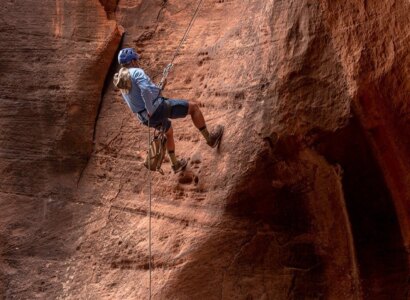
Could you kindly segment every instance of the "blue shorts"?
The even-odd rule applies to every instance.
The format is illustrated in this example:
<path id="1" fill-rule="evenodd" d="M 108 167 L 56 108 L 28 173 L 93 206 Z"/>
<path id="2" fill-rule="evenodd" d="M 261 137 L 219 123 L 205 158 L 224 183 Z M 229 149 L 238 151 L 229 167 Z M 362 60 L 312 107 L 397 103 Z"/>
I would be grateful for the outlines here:
<path id="1" fill-rule="evenodd" d="M 157 108 L 154 113 L 149 120 L 149 126 L 155 128 L 162 127 L 166 133 L 171 126 L 171 121 L 168 119 L 174 119 L 187 117 L 189 105 L 188 101 L 177 99 L 168 99 L 164 97 L 159 97 L 158 101 L 163 101 Z M 148 118 L 147 111 L 145 110 L 138 113 L 138 118 L 142 124 L 148 126 Z"/>

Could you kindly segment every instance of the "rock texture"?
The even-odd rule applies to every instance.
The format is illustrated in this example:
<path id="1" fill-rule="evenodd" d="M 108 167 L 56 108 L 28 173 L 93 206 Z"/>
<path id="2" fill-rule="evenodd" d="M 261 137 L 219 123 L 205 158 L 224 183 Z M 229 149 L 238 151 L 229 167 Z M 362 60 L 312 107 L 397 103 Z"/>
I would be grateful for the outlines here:
<path id="1" fill-rule="evenodd" d="M 408 49 L 410 44 L 408 32 L 410 5 L 408 1 L 346 1 L 264 1 L 204 0 L 198 17 L 169 77 L 164 96 L 198 101 L 209 125 L 223 124 L 227 127 L 219 150 L 208 148 L 188 118 L 173 121 L 178 156 L 190 158 L 188 168 L 183 174 L 174 176 L 167 161 L 164 165 L 167 175 L 152 174 L 152 299 L 405 299 L 409 297 L 410 190 L 409 108 L 410 82 Z M 169 62 L 194 12 L 197 2 L 168 0 L 74 1 L 46 1 L 40 8 L 33 0 L 22 3 L 7 1 L 0 10 L 2 86 L 0 109 L 1 232 L 0 294 L 7 299 L 148 299 L 149 287 L 148 256 L 148 173 L 142 165 L 147 145 L 147 129 L 139 124 L 110 82 L 115 68 L 115 52 L 119 46 L 133 46 L 141 54 L 141 65 L 155 81 L 159 81 L 164 66 Z"/>
<path id="2" fill-rule="evenodd" d="M 7 1 L 2 2 L 0 10 L 1 52 L 0 63 L 2 74 L 0 81 L 1 88 L 0 117 L 0 186 L 1 262 L 0 298 L 13 299 L 54 298 L 63 287 L 66 260 L 71 256 L 71 241 L 81 235 L 82 226 L 74 216 L 85 214 L 73 203 L 79 177 L 92 151 L 96 118 L 106 74 L 121 38 L 121 34 L 115 21 L 108 21 L 103 8 L 98 1 L 64 1 L 60 0 L 38 1 Z"/>

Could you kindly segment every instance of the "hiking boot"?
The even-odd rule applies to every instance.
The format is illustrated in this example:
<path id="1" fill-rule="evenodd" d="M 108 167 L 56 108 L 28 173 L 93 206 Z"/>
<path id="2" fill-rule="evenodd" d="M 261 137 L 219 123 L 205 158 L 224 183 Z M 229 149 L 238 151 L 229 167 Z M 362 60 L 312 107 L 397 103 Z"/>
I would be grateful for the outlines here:
<path id="1" fill-rule="evenodd" d="M 223 134 L 224 128 L 222 125 L 217 125 L 216 127 L 210 135 L 209 138 L 209 142 L 207 142 L 208 145 L 213 148 L 217 147 L 219 145 L 221 138 Z"/>
<path id="2" fill-rule="evenodd" d="M 187 161 L 184 159 L 180 159 L 180 161 L 179 159 L 175 165 L 172 165 L 172 170 L 174 171 L 174 175 L 175 174 L 184 170 L 187 165 Z"/>

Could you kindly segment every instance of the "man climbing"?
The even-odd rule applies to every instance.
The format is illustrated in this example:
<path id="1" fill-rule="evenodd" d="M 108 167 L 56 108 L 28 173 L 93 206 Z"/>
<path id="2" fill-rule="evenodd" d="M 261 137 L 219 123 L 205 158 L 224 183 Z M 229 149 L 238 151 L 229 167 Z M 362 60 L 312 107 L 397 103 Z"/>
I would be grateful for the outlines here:
<path id="1" fill-rule="evenodd" d="M 114 75 L 114 85 L 121 90 L 123 98 L 132 111 L 138 118 L 141 123 L 147 126 L 149 121 L 149 126 L 155 128 L 162 127 L 167 137 L 166 147 L 172 166 L 174 173 L 181 172 L 186 166 L 188 162 L 184 159 L 177 159 L 175 153 L 175 146 L 172 125 L 170 119 L 185 118 L 189 113 L 194 124 L 199 130 L 204 137 L 208 145 L 213 148 L 218 146 L 223 133 L 223 126 L 218 125 L 212 133 L 209 133 L 202 113 L 198 105 L 191 101 L 175 99 L 167 99 L 161 95 L 161 89 L 152 82 L 142 69 L 138 67 L 139 55 L 131 48 L 123 48 L 118 55 L 118 62 L 122 67 L 119 72 Z"/>

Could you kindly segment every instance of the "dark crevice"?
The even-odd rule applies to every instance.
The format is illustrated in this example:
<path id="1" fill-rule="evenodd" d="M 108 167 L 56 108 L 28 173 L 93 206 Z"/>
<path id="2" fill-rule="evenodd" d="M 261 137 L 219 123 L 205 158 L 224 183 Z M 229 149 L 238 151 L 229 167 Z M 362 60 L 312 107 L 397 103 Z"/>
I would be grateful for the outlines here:
<path id="1" fill-rule="evenodd" d="M 87 167 L 90 160 L 90 156 L 88 156 L 86 161 L 83 165 L 83 166 L 80 172 L 79 176 L 77 180 L 76 186 L 78 189 L 79 185 L 79 184 L 83 176 L 84 172 Z M 94 144 L 93 145 L 94 147 Z"/>
<path id="2" fill-rule="evenodd" d="M 111 84 L 113 76 L 116 70 L 117 64 L 118 66 L 117 59 L 117 55 L 122 46 L 123 41 L 124 37 L 124 33 L 122 36 L 116 52 L 111 63 L 108 71 L 106 74 L 101 92 L 100 100 L 98 104 L 98 107 L 94 122 L 92 140 L 92 148 L 90 154 L 94 152 L 95 146 L 95 142 L 97 126 L 103 104 L 103 100 L 105 95 Z M 78 187 L 80 182 L 82 178 L 83 174 L 87 167 L 89 163 L 91 156 L 92 155 L 89 155 L 85 163 L 80 172 L 79 178 L 77 180 L 77 189 Z"/>
<path id="3" fill-rule="evenodd" d="M 408 271 L 408 262 L 394 205 L 380 168 L 372 153 L 364 132 L 358 121 L 354 118 L 347 127 L 331 135 L 321 139 L 316 146 L 317 150 L 326 157 L 331 164 L 339 164 L 343 170 L 343 176 L 342 181 L 346 204 L 352 228 L 362 283 L 363 293 L 366 299 L 405 299 Z"/>
<path id="4" fill-rule="evenodd" d="M 103 6 L 106 13 L 107 18 L 110 20 L 115 20 L 115 13 L 119 0 L 99 0 L 100 4 Z"/>
<path id="5" fill-rule="evenodd" d="M 101 110 L 103 102 L 104 97 L 107 91 L 111 85 L 113 76 L 115 74 L 118 63 L 117 62 L 117 57 L 118 53 L 122 46 L 125 34 L 122 35 L 122 36 L 116 52 L 114 56 L 108 71 L 105 78 L 103 86 L 101 92 L 101 96 L 94 124 L 93 135 L 93 147 L 95 141 L 96 129 Z"/>

